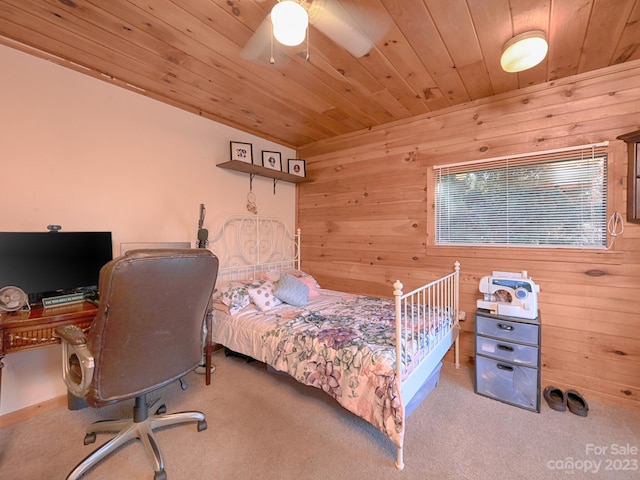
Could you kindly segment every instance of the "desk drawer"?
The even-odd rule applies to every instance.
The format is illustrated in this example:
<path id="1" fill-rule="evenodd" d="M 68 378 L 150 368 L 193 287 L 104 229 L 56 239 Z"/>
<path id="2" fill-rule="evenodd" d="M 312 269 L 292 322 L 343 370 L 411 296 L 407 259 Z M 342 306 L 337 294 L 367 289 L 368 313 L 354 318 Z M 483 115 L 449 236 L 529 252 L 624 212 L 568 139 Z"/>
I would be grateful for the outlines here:
<path id="1" fill-rule="evenodd" d="M 481 335 L 488 336 L 514 342 L 527 343 L 533 345 L 538 345 L 539 333 L 539 325 L 494 319 L 476 315 L 476 334 Z"/>
<path id="2" fill-rule="evenodd" d="M 539 348 L 532 346 L 518 344 L 491 338 L 484 337 L 478 335 L 476 338 L 476 353 L 497 359 L 512 363 L 534 367 L 538 367 L 539 363 Z"/>
<path id="3" fill-rule="evenodd" d="M 4 330 L 2 333 L 2 342 L 5 353 L 11 353 L 60 343 L 60 339 L 54 336 L 55 330 L 57 326 L 68 324 L 74 324 L 85 331 L 92 325 L 93 317 L 88 318 L 81 318 L 66 322 L 59 321 L 44 325 L 25 327 L 16 327 Z"/>

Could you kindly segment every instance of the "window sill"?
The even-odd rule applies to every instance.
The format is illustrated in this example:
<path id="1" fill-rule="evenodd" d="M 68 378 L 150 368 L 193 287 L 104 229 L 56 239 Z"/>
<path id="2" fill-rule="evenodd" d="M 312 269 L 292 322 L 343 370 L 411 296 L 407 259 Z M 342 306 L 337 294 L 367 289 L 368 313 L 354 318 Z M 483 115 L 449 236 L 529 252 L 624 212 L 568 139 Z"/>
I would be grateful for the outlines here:
<path id="1" fill-rule="evenodd" d="M 483 259 L 503 259 L 507 260 L 524 259 L 528 261 L 561 262 L 565 263 L 622 265 L 623 261 L 623 253 L 614 249 L 610 250 L 602 249 L 561 248 L 541 247 L 512 247 L 494 246 L 496 247 L 461 245 L 457 246 L 445 245 L 429 245 L 426 249 L 427 256 L 442 256 L 442 255 Z"/>

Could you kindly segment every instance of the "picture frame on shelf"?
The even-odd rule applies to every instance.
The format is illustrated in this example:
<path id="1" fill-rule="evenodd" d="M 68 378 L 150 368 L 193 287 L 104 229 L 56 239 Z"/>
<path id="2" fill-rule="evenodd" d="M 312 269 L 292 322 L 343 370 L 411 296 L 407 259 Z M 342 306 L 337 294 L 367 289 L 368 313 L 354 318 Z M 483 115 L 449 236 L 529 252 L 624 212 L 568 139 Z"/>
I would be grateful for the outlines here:
<path id="1" fill-rule="evenodd" d="M 239 161 L 250 164 L 253 164 L 253 159 L 252 144 L 243 142 L 231 141 L 230 144 L 230 159 L 233 161 Z"/>
<path id="2" fill-rule="evenodd" d="M 272 151 L 266 151 L 262 150 L 262 166 L 269 169 L 278 171 L 282 171 L 282 166 L 281 153 Z"/>
<path id="3" fill-rule="evenodd" d="M 301 177 L 306 177 L 306 169 L 305 160 L 301 159 L 288 159 L 288 173 Z"/>

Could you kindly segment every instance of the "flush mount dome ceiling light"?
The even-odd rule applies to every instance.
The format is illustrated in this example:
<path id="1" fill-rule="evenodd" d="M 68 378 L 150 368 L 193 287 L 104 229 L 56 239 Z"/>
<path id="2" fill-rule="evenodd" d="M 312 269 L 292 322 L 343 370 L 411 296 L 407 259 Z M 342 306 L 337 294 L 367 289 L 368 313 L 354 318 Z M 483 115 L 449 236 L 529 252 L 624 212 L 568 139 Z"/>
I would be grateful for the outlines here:
<path id="1" fill-rule="evenodd" d="M 305 8 L 298 3 L 292 0 L 285 0 L 275 5 L 271 12 L 271 19 L 273 26 L 273 34 L 277 41 L 286 46 L 295 46 L 300 44 L 304 41 L 309 21 L 308 13 Z"/>
<path id="2" fill-rule="evenodd" d="M 548 49 L 548 45 L 543 31 L 537 30 L 522 33 L 509 40 L 504 46 L 501 58 L 501 65 L 504 71 L 514 73 L 526 70 L 539 64 L 546 56 Z"/>

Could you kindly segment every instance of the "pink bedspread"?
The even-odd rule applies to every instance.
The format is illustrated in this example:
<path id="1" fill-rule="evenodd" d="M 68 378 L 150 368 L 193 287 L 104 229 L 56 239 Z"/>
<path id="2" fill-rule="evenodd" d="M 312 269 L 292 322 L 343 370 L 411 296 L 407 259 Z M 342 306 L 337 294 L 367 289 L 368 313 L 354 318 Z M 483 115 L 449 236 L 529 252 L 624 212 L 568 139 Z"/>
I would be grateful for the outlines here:
<path id="1" fill-rule="evenodd" d="M 214 325 L 214 341 L 264 362 L 276 369 L 287 373 L 303 384 L 320 388 L 345 408 L 378 428 L 397 446 L 402 446 L 404 427 L 401 409 L 400 385 L 395 368 L 395 306 L 391 300 L 345 294 L 321 289 L 323 295 L 310 301 L 306 308 L 298 308 L 284 304 L 262 313 L 250 307 L 234 316 L 226 316 L 231 323 Z M 439 318 L 422 332 L 414 332 L 408 349 L 411 355 L 426 351 L 438 329 L 451 326 L 451 319 L 446 316 L 435 315 Z M 232 345 L 238 339 L 254 345 L 245 348 Z M 404 370 L 410 370 L 411 356 L 409 356 Z M 256 328 L 249 326 L 253 321 Z M 215 323 L 223 321 L 218 317 Z"/>

